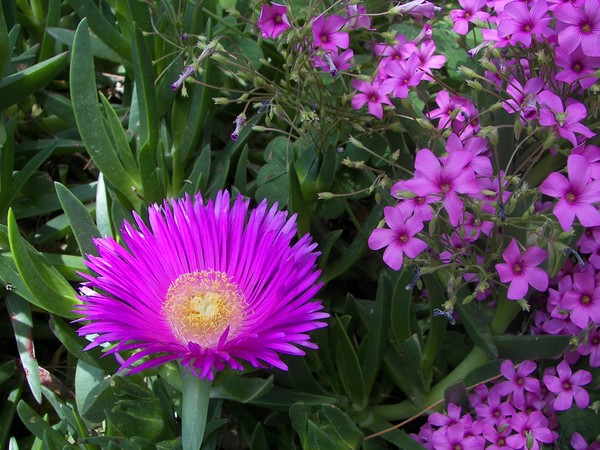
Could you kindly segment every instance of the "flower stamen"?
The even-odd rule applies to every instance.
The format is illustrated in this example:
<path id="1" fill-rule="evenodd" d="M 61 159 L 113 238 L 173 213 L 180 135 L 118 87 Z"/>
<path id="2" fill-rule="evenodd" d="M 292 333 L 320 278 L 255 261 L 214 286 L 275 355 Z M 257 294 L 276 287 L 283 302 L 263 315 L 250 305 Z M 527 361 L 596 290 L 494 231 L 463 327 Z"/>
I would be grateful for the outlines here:
<path id="1" fill-rule="evenodd" d="M 222 272 L 210 270 L 183 274 L 177 278 L 169 287 L 163 308 L 163 312 L 175 336 L 186 345 L 190 342 L 194 342 L 204 348 L 216 346 L 223 333 L 229 328 L 228 338 L 234 337 L 243 323 L 246 302 L 243 294 L 238 288 L 237 284 Z"/>

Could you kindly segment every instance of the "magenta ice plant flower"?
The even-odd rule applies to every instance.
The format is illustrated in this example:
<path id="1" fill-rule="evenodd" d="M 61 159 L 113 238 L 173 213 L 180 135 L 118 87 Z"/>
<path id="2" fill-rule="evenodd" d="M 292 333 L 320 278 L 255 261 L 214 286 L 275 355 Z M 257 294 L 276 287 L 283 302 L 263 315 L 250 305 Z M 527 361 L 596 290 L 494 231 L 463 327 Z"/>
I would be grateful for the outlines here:
<path id="1" fill-rule="evenodd" d="M 405 187 L 420 196 L 435 195 L 441 196 L 451 224 L 457 226 L 463 214 L 464 205 L 458 194 L 470 194 L 479 193 L 479 185 L 476 180 L 473 171 L 469 166 L 473 156 L 469 151 L 456 151 L 449 154 L 442 167 L 439 159 L 428 149 L 422 149 L 417 154 L 415 162 L 415 178 L 405 181 Z"/>
<path id="2" fill-rule="evenodd" d="M 286 15 L 287 6 L 272 2 L 270 5 L 265 2 L 262 6 L 260 16 L 257 23 L 258 26 L 261 31 L 263 37 L 268 38 L 275 38 L 291 27 L 291 26 Z"/>
<path id="3" fill-rule="evenodd" d="M 540 116 L 539 123 L 544 126 L 548 126 L 553 127 L 557 130 L 559 135 L 568 140 L 576 147 L 578 144 L 575 133 L 582 135 L 588 138 L 590 138 L 596 135 L 587 127 L 579 122 L 587 118 L 587 111 L 585 105 L 579 102 L 567 102 L 566 110 L 561 99 L 551 91 L 547 90 L 539 93 L 538 98 L 540 102 L 544 107 L 540 110 Z"/>
<path id="4" fill-rule="evenodd" d="M 349 45 L 349 37 L 348 33 L 339 30 L 346 24 L 346 19 L 340 16 L 332 15 L 326 17 L 322 14 L 312 21 L 312 28 L 315 46 L 329 51 L 336 52 L 338 48 L 347 49 Z"/>
<path id="5" fill-rule="evenodd" d="M 555 197 L 559 199 L 552 211 L 557 218 L 563 230 L 568 231 L 571 227 L 576 216 L 584 227 L 591 227 L 600 225 L 600 213 L 594 204 L 600 201 L 600 180 L 591 180 L 591 166 L 583 156 L 571 154 L 567 159 L 568 179 L 560 173 L 556 172 L 551 173 L 542 183 L 539 188 L 542 193 L 551 197 Z"/>
<path id="6" fill-rule="evenodd" d="M 409 217 L 396 207 L 388 207 L 384 208 L 385 221 L 390 228 L 378 228 L 373 231 L 368 240 L 369 249 L 378 250 L 384 247 L 387 247 L 384 252 L 383 259 L 386 264 L 394 270 L 400 270 L 403 264 L 404 254 L 410 258 L 414 258 L 427 248 L 427 244 L 422 240 L 415 237 L 423 228 L 423 223 L 420 218 L 415 216 Z"/>
<path id="7" fill-rule="evenodd" d="M 561 30 L 558 35 L 558 42 L 565 52 L 572 53 L 579 45 L 586 56 L 600 56 L 600 0 L 586 0 L 581 6 L 575 5 L 570 2 L 564 3 L 555 8 L 554 14 L 557 19 L 562 25 Z"/>
<path id="8" fill-rule="evenodd" d="M 548 375 L 544 375 L 543 381 L 549 391 L 557 395 L 553 404 L 555 411 L 564 411 L 570 409 L 574 400 L 578 408 L 583 409 L 589 405 L 590 400 L 588 392 L 581 386 L 589 384 L 592 380 L 592 376 L 590 372 L 583 370 L 579 370 L 573 374 L 568 363 L 564 360 L 556 366 L 557 376 Z"/>
<path id="9" fill-rule="evenodd" d="M 355 94 L 351 101 L 352 108 L 357 110 L 366 104 L 368 104 L 368 112 L 381 120 L 383 117 L 383 104 L 393 106 L 390 100 L 387 96 L 391 87 L 384 88 L 378 80 L 371 83 L 365 81 L 355 80 L 351 85 L 360 92 Z"/>
<path id="10" fill-rule="evenodd" d="M 307 333 L 327 325 L 324 321 L 328 316 L 320 302 L 312 300 L 319 289 L 316 246 L 308 234 L 293 243 L 296 232 L 295 216 L 291 217 L 264 201 L 249 213 L 249 201 L 239 196 L 231 205 L 229 192 L 221 190 L 214 201 L 205 201 L 200 194 L 153 205 L 148 210 L 148 225 L 134 212 L 137 227 L 125 222 L 122 227 L 123 245 L 109 237 L 94 240 L 99 256 L 86 255 L 86 263 L 93 273 L 82 275 L 88 282 L 78 310 L 86 324 L 77 331 L 82 336 L 93 336 L 88 349 L 110 343 L 107 354 L 129 353 L 119 369 L 133 373 L 177 359 L 199 377 L 212 379 L 214 371 L 222 371 L 226 366 L 242 371 L 244 361 L 255 367 L 272 366 L 287 370 L 280 354 L 303 355 L 301 347 L 316 348 Z"/>
<path id="11" fill-rule="evenodd" d="M 548 286 L 548 276 L 545 271 L 537 266 L 548 258 L 548 253 L 544 250 L 535 246 L 530 246 L 522 255 L 515 239 L 514 238 L 503 253 L 504 263 L 500 263 L 495 266 L 501 281 L 504 283 L 510 282 L 507 294 L 507 298 L 513 300 L 518 300 L 524 298 L 527 293 L 529 285 L 539 291 L 545 291 Z"/>

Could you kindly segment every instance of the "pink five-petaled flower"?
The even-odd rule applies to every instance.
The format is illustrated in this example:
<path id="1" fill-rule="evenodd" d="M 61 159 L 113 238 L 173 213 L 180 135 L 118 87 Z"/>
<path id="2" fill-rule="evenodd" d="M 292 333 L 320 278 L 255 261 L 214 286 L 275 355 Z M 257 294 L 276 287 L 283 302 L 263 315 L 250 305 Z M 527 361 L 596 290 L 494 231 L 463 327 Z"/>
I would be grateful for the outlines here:
<path id="1" fill-rule="evenodd" d="M 569 312 L 569 317 L 574 324 L 581 329 L 585 329 L 588 327 L 590 320 L 595 323 L 600 323 L 600 284 L 595 282 L 595 276 L 585 273 L 575 273 L 573 276 L 573 289 L 565 292 L 560 303 L 560 308 Z"/>
<path id="2" fill-rule="evenodd" d="M 400 270 L 403 264 L 403 258 L 405 253 L 409 258 L 414 258 L 427 248 L 427 244 L 414 236 L 423 229 L 423 223 L 419 217 L 414 216 L 409 218 L 397 208 L 388 206 L 384 209 L 384 213 L 386 222 L 390 228 L 378 228 L 373 231 L 368 240 L 369 249 L 378 250 L 387 246 L 383 256 L 384 262 L 390 267 L 395 270 Z"/>
<path id="3" fill-rule="evenodd" d="M 584 227 L 591 227 L 600 225 L 600 214 L 593 204 L 600 201 L 600 180 L 591 180 L 591 166 L 584 156 L 571 154 L 567 159 L 568 179 L 563 175 L 557 172 L 551 173 L 542 183 L 539 188 L 542 193 L 549 196 L 559 198 L 553 210 L 554 214 L 558 219 L 563 230 L 568 231 L 571 227 L 576 216 Z"/>
<path id="4" fill-rule="evenodd" d="M 340 16 L 333 15 L 326 18 L 323 14 L 314 19 L 312 24 L 312 28 L 315 46 L 327 50 L 334 52 L 337 52 L 338 47 L 344 49 L 348 48 L 349 42 L 349 37 L 348 33 L 339 31 L 346 23 L 346 19 Z"/>
<path id="5" fill-rule="evenodd" d="M 355 79 L 352 86 L 361 92 L 356 94 L 351 100 L 352 108 L 356 110 L 368 103 L 368 107 L 369 113 L 380 119 L 383 117 L 383 104 L 387 104 L 393 106 L 390 100 L 387 96 L 391 89 L 391 87 L 384 89 L 378 81 L 371 83 Z"/>
<path id="6" fill-rule="evenodd" d="M 528 375 L 535 371 L 537 367 L 536 363 L 531 361 L 525 360 L 520 363 L 516 371 L 511 360 L 504 360 L 501 365 L 501 373 L 507 380 L 497 384 L 494 389 L 497 393 L 503 396 L 512 394 L 512 404 L 519 408 L 525 404 L 525 391 L 536 393 L 541 393 L 541 388 L 540 383 L 538 379 L 533 377 L 528 377 Z"/>
<path id="7" fill-rule="evenodd" d="M 463 213 L 463 203 L 457 194 L 472 194 L 479 193 L 480 189 L 473 172 L 469 165 L 473 158 L 473 154 L 467 151 L 456 151 L 449 154 L 443 167 L 438 158 L 427 148 L 418 151 L 415 162 L 415 177 L 405 182 L 404 186 L 419 196 L 434 195 L 438 194 L 442 196 L 444 207 L 447 211 L 451 226 L 457 226 Z"/>
<path id="8" fill-rule="evenodd" d="M 573 374 L 569 364 L 564 360 L 556 367 L 558 376 L 544 375 L 543 381 L 549 391 L 557 395 L 553 405 L 556 411 L 564 411 L 570 409 L 574 399 L 577 406 L 581 409 L 586 408 L 589 404 L 590 399 L 587 391 L 582 386 L 590 383 L 592 379 L 591 373 L 584 370 L 579 370 Z"/>
<path id="9" fill-rule="evenodd" d="M 457 34 L 466 35 L 469 30 L 469 22 L 473 23 L 477 20 L 484 21 L 488 19 L 489 13 L 481 11 L 482 8 L 486 6 L 486 0 L 458 0 L 462 8 L 450 11 L 450 17 L 454 23 L 454 30 Z"/>
<path id="10" fill-rule="evenodd" d="M 498 33 L 500 37 L 505 37 L 510 36 L 515 42 L 520 42 L 527 47 L 531 47 L 532 36 L 546 34 L 550 31 L 547 25 L 552 19 L 547 14 L 548 9 L 545 0 L 538 0 L 533 2 L 530 10 L 527 3 L 515 2 L 507 4 L 501 17 L 498 27 Z"/>
<path id="11" fill-rule="evenodd" d="M 287 10 L 286 6 L 272 2 L 270 6 L 266 3 L 262 5 L 260 16 L 257 24 L 261 31 L 263 37 L 270 38 L 276 38 L 287 29 L 291 27 L 286 15 Z"/>
<path id="12" fill-rule="evenodd" d="M 539 442 L 546 443 L 552 443 L 555 439 L 553 432 L 548 427 L 549 423 L 548 420 L 541 411 L 534 411 L 528 415 L 526 412 L 518 413 L 512 417 L 510 424 L 512 428 L 516 433 L 511 435 L 506 438 L 506 443 L 512 448 L 516 450 L 539 450 L 540 447 Z"/>
<path id="13" fill-rule="evenodd" d="M 390 77 L 382 82 L 382 86 L 385 90 L 390 89 L 393 97 L 400 98 L 408 98 L 409 87 L 413 87 L 418 85 L 424 73 L 418 69 L 419 63 L 419 58 L 417 54 L 412 53 L 407 61 L 399 61 L 393 60 L 388 62 L 385 67 L 385 72 Z"/>
<path id="14" fill-rule="evenodd" d="M 573 406 L 573 399 L 579 409 L 587 408 L 590 403 L 590 396 L 586 390 L 580 386 L 588 384 L 592 381 L 592 374 L 586 370 L 579 370 L 573 373 L 568 363 L 564 360 L 555 368 L 559 376 L 548 375 L 544 375 L 544 383 L 550 392 L 557 394 L 554 403 L 554 408 L 558 411 L 565 411 Z"/>
<path id="15" fill-rule="evenodd" d="M 539 123 L 544 126 L 551 126 L 555 127 L 560 136 L 570 141 L 574 146 L 578 145 L 577 139 L 575 133 L 580 134 L 588 138 L 596 135 L 587 127 L 579 122 L 587 117 L 587 110 L 583 103 L 575 102 L 568 104 L 566 110 L 560 97 L 548 90 L 538 93 L 538 99 L 544 106 L 540 112 L 540 116 Z"/>
<path id="16" fill-rule="evenodd" d="M 313 62 L 315 66 L 327 71 L 329 71 L 332 77 L 336 77 L 339 71 L 343 71 L 349 69 L 351 66 L 350 60 L 354 57 L 353 49 L 349 49 L 339 54 L 336 52 L 325 52 L 322 57 L 316 56 L 313 57 Z"/>
<path id="17" fill-rule="evenodd" d="M 548 258 L 548 253 L 544 250 L 535 246 L 530 247 L 521 255 L 516 239 L 512 239 L 512 241 L 503 253 L 504 263 L 500 263 L 495 266 L 500 278 L 503 283 L 510 282 L 507 294 L 507 298 L 513 300 L 518 300 L 523 298 L 527 293 L 529 284 L 538 291 L 543 291 L 547 289 L 548 285 L 548 275 L 544 270 L 536 266 Z"/>
<path id="18" fill-rule="evenodd" d="M 566 25 L 558 34 L 558 41 L 560 46 L 568 53 L 573 52 L 580 44 L 583 53 L 589 56 L 600 56 L 600 0 L 585 0 L 585 3 L 581 6 L 574 5 L 570 2 L 564 3 L 557 7 L 554 14 L 558 21 Z"/>

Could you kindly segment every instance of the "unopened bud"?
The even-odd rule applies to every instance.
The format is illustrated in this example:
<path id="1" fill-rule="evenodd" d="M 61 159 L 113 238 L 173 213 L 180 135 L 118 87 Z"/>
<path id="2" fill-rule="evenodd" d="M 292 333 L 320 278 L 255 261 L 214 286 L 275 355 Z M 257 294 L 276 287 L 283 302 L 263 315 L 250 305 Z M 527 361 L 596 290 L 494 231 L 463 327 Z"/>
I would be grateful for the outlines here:
<path id="1" fill-rule="evenodd" d="M 477 73 L 468 67 L 467 67 L 463 65 L 459 66 L 459 71 L 465 75 L 469 77 L 477 77 Z"/>
<path id="2" fill-rule="evenodd" d="M 335 196 L 336 195 L 330 192 L 321 192 L 316 195 L 318 195 L 318 199 L 326 200 L 333 199 Z"/>
<path id="3" fill-rule="evenodd" d="M 231 134 L 230 136 L 233 141 L 237 141 L 241 132 L 242 129 L 246 122 L 246 117 L 244 113 L 238 115 L 235 120 L 234 122 L 236 126 L 235 125 L 235 130 Z"/>

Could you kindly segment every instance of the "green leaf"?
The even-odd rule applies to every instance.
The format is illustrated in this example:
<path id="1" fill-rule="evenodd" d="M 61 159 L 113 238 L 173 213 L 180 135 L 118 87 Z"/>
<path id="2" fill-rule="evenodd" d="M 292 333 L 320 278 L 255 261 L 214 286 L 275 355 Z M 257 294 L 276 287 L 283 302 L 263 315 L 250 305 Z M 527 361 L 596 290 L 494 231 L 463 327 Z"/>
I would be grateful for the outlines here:
<path id="1" fill-rule="evenodd" d="M 22 366 L 30 389 L 36 401 L 40 404 L 42 400 L 41 385 L 38 362 L 35 356 L 35 352 L 33 338 L 33 324 L 30 305 L 26 300 L 17 296 L 10 291 L 6 297 L 6 302 L 12 325 Z"/>
<path id="2" fill-rule="evenodd" d="M 0 387 L 8 380 L 14 376 L 16 371 L 16 363 L 15 359 L 12 359 L 0 364 Z"/>
<path id="3" fill-rule="evenodd" d="M 106 379 L 95 385 L 86 395 L 81 406 L 77 403 L 80 412 L 84 418 L 94 423 L 101 423 L 105 418 L 104 411 L 111 408 L 115 403 L 117 399 L 112 389 L 112 382 L 113 378 Z M 81 397 L 78 397 L 76 392 L 76 400 Z M 89 368 L 94 366 L 88 365 Z"/>
<path id="4" fill-rule="evenodd" d="M 165 187 L 162 182 L 161 175 L 162 169 L 157 165 L 153 154 L 154 150 L 145 143 L 141 148 L 138 154 L 138 160 L 140 172 L 140 176 L 143 192 L 143 196 L 146 201 L 150 203 L 159 202 L 165 197 Z"/>
<path id="5" fill-rule="evenodd" d="M 138 167 L 135 159 L 130 148 L 126 133 L 115 110 L 102 93 L 99 94 L 103 105 L 105 114 L 108 120 L 107 124 L 108 126 L 107 131 L 108 135 L 114 142 L 115 149 L 120 160 L 128 174 L 138 182 L 140 178 Z"/>
<path id="6" fill-rule="evenodd" d="M 155 398 L 147 399 L 125 400 L 118 400 L 111 410 L 105 410 L 106 417 L 119 433 L 127 437 L 131 438 L 139 436 L 153 442 L 159 438 L 163 431 L 165 426 L 161 404 L 159 400 Z M 185 441 L 184 439 L 184 450 L 186 450 Z M 197 418 L 201 421 L 201 416 Z M 192 449 L 192 447 L 187 447 L 187 449 Z M 184 397 L 184 404 L 186 400 Z"/>
<path id="7" fill-rule="evenodd" d="M 53 152 L 55 147 L 52 145 L 47 148 L 37 153 L 30 159 L 28 161 L 22 169 L 12 176 L 12 182 L 8 188 L 0 193 L 0 217 L 4 216 L 4 215 L 15 198 L 27 182 L 38 169 L 43 162 L 47 160 Z M 12 142 L 6 144 L 8 144 L 7 152 L 12 151 Z"/>
<path id="8" fill-rule="evenodd" d="M 68 219 L 74 236 L 78 244 L 82 257 L 87 254 L 97 256 L 98 252 L 96 247 L 93 243 L 93 238 L 100 237 L 100 233 L 85 206 L 61 183 L 55 182 L 55 187 L 59 200 Z"/>
<path id="9" fill-rule="evenodd" d="M 8 32 L 3 9 L 2 5 L 0 3 L 0 78 L 5 72 L 6 66 L 9 59 L 9 55 L 11 51 L 9 48 L 9 43 Z"/>
<path id="10" fill-rule="evenodd" d="M 252 404 L 273 410 L 286 411 L 295 403 L 300 402 L 309 405 L 317 405 L 328 404 L 336 402 L 336 398 L 310 394 L 277 386 L 274 386 L 269 392 L 250 402 Z"/>
<path id="11" fill-rule="evenodd" d="M 69 446 L 67 440 L 55 430 L 26 403 L 21 400 L 17 406 L 17 412 L 21 420 L 31 433 L 44 442 L 56 448 L 61 449 L 65 446 Z"/>
<path id="12" fill-rule="evenodd" d="M 136 137 L 138 144 L 138 150 L 147 145 L 151 152 L 156 152 L 159 132 L 159 122 L 157 114 L 157 103 L 155 94 L 154 77 L 154 70 L 151 57 L 141 32 L 134 22 L 133 27 L 133 62 L 135 81 L 135 88 L 140 122 L 138 135 Z"/>
<path id="13" fill-rule="evenodd" d="M 474 302 L 464 304 L 458 301 L 455 306 L 461 318 L 464 327 L 474 344 L 484 350 L 490 359 L 496 359 L 498 356 L 498 350 L 492 336 L 489 326 L 482 313 L 478 304 Z"/>
<path id="14" fill-rule="evenodd" d="M 334 147 L 330 147 L 326 149 L 316 182 L 315 189 L 319 192 L 329 191 L 333 185 L 337 168 L 337 155 Z"/>
<path id="15" fill-rule="evenodd" d="M 199 156 L 195 161 L 191 173 L 185 181 L 179 196 L 182 196 L 185 192 L 193 196 L 197 192 L 203 192 L 206 187 L 207 183 L 210 178 L 211 158 L 211 148 L 209 143 L 202 150 Z"/>
<path id="16" fill-rule="evenodd" d="M 63 317 L 74 318 L 78 316 L 72 310 L 78 302 L 73 289 L 69 283 L 59 274 L 57 270 L 46 262 L 41 254 L 36 250 L 20 236 L 17 223 L 13 214 L 9 210 L 8 219 L 8 232 L 11 249 L 17 269 L 29 291 L 34 296 L 28 299 L 37 306 Z"/>
<path id="17" fill-rule="evenodd" d="M 91 51 L 90 37 L 87 25 L 87 19 L 83 19 L 77 29 L 72 51 L 70 79 L 71 95 L 75 115 L 80 134 L 87 150 L 99 169 L 110 182 L 136 207 L 140 202 L 131 188 L 139 190 L 140 186 L 125 170 L 118 157 L 103 126 L 99 126 L 104 119 L 101 113 L 97 95 L 93 57 Z"/>
<path id="18" fill-rule="evenodd" d="M 245 145 L 240 156 L 235 173 L 234 185 L 241 193 L 245 194 L 247 190 L 247 185 L 248 183 L 247 178 L 248 155 L 249 149 L 248 145 Z"/>
<path id="19" fill-rule="evenodd" d="M 373 206 L 369 215 L 362 228 L 349 247 L 342 252 L 342 256 L 337 260 L 331 262 L 328 267 L 325 267 L 321 278 L 323 282 L 328 282 L 344 273 L 360 260 L 367 248 L 367 243 L 368 237 L 376 226 L 382 215 L 383 204 L 378 204 Z"/>
<path id="20" fill-rule="evenodd" d="M 403 342 L 411 336 L 416 330 L 412 330 L 411 319 L 414 314 L 412 303 L 412 290 L 405 289 L 413 280 L 414 275 L 412 271 L 405 267 L 402 270 L 396 282 L 393 293 L 391 308 L 391 328 L 392 334 L 397 343 Z"/>
<path id="21" fill-rule="evenodd" d="M 78 359 L 75 374 L 75 399 L 78 411 L 84 416 L 88 409 L 86 408 L 88 400 L 88 398 L 92 404 L 93 397 L 89 396 L 95 388 L 103 382 L 105 372 L 96 365 L 92 365 Z M 96 417 L 95 423 L 101 423 L 103 416 L 103 410 L 109 407 L 111 405 L 106 405 L 96 408 L 94 406 L 93 411 L 102 417 Z"/>
<path id="22" fill-rule="evenodd" d="M 353 421 L 347 415 L 334 405 L 323 405 L 322 408 L 324 415 L 331 425 L 324 427 L 326 431 L 330 431 L 338 437 L 338 441 L 340 445 L 336 448 L 343 449 L 341 448 L 358 449 L 364 437 L 363 433 L 357 428 Z"/>
<path id="23" fill-rule="evenodd" d="M 25 99 L 48 84 L 55 79 L 58 74 L 63 70 L 68 60 L 68 53 L 64 52 L 54 57 L 9 76 L 0 81 L 0 109 L 4 109 Z"/>
<path id="24" fill-rule="evenodd" d="M 344 230 L 332 230 L 322 238 L 319 243 L 319 249 L 321 252 L 318 263 L 321 269 L 327 267 L 329 258 L 335 244 L 342 234 Z"/>
<path id="25" fill-rule="evenodd" d="M 442 346 L 444 339 L 447 321 L 444 317 L 435 317 L 433 312 L 436 308 L 441 310 L 445 299 L 445 293 L 438 277 L 434 274 L 428 274 L 423 276 L 423 280 L 428 293 L 429 303 L 429 312 L 431 320 L 431 324 L 427 335 L 423 357 L 423 367 L 427 388 L 430 384 L 432 379 L 432 369 L 434 361 Z"/>
<path id="26" fill-rule="evenodd" d="M 57 26 L 61 18 L 60 9 L 61 9 L 60 0 L 49 0 L 48 5 L 45 24 L 44 25 L 44 30 L 47 30 L 48 28 Z M 54 54 L 55 48 L 55 41 L 48 33 L 44 33 L 40 47 L 39 60 L 41 61 L 49 59 Z"/>
<path id="27" fill-rule="evenodd" d="M 312 214 L 312 209 L 307 202 L 303 195 L 300 183 L 296 172 L 291 161 L 288 167 L 289 185 L 290 183 L 289 192 L 290 197 L 289 208 L 290 212 L 297 214 L 296 222 L 297 224 L 297 232 L 298 236 L 302 236 L 310 232 L 310 221 Z"/>
<path id="28" fill-rule="evenodd" d="M 95 35 L 91 34 L 90 36 L 91 40 L 91 49 L 93 56 L 117 63 L 121 63 L 121 57 Z M 50 27 L 45 29 L 47 33 L 59 42 L 68 46 L 68 47 L 72 47 L 75 35 L 75 31 L 67 29 Z"/>
<path id="29" fill-rule="evenodd" d="M 368 399 L 363 373 L 354 347 L 347 334 L 339 318 L 335 317 L 330 326 L 334 345 L 335 357 L 335 361 L 339 371 L 340 378 L 350 402 L 354 403 L 359 408 L 364 408 Z"/>
<path id="30" fill-rule="evenodd" d="M 70 5 L 79 17 L 84 21 L 89 22 L 91 29 L 107 46 L 118 54 L 127 61 L 130 61 L 132 56 L 131 46 L 118 30 L 104 17 L 102 13 L 95 4 L 93 0 L 69 0 Z M 93 55 L 90 52 L 90 57 Z"/>
<path id="31" fill-rule="evenodd" d="M 379 373 L 388 341 L 389 315 L 392 292 L 392 284 L 389 276 L 385 273 L 380 276 L 377 289 L 376 299 L 370 310 L 368 321 L 368 339 L 366 352 L 362 364 L 366 393 L 368 394 L 371 390 Z"/>
<path id="32" fill-rule="evenodd" d="M 273 375 L 266 379 L 256 378 L 246 378 L 230 372 L 222 372 L 215 381 L 210 393 L 211 398 L 218 398 L 232 400 L 243 403 L 247 403 L 256 399 L 269 392 L 273 386 Z"/>
<path id="33" fill-rule="evenodd" d="M 182 410 L 182 436 L 183 450 L 199 450 L 203 440 L 207 419 L 211 385 L 211 381 L 207 379 L 202 379 L 188 370 L 184 370 L 183 377 Z"/>
<path id="34" fill-rule="evenodd" d="M 423 446 L 414 440 L 405 432 L 399 429 L 396 429 L 388 431 L 392 426 L 391 424 L 383 420 L 376 418 L 370 418 L 365 427 L 375 432 L 383 432 L 380 437 L 395 445 L 400 449 L 409 450 L 426 450 Z"/>
<path id="35" fill-rule="evenodd" d="M 17 403 L 21 397 L 23 385 L 22 380 L 19 379 L 17 386 L 9 391 L 3 406 L 0 412 L 0 422 L 2 425 L 0 428 L 0 448 L 6 448 L 6 442 L 11 431 L 13 422 L 17 407 Z M 12 447 L 15 448 L 19 447 Z"/>
<path id="36" fill-rule="evenodd" d="M 50 320 L 50 328 L 52 332 L 65 347 L 76 359 L 81 360 L 92 366 L 96 365 L 103 369 L 108 373 L 114 373 L 119 369 L 119 365 L 113 356 L 109 355 L 105 358 L 102 358 L 103 354 L 101 349 L 97 347 L 84 351 L 89 342 L 83 338 L 78 336 L 74 330 L 65 321 L 53 315 Z"/>
<path id="37" fill-rule="evenodd" d="M 260 60 L 264 58 L 263 52 L 260 47 L 257 43 L 256 39 L 246 38 L 244 37 L 240 39 L 239 46 L 243 56 L 247 59 L 250 64 L 254 69 L 259 70 L 262 64 L 261 64 Z M 235 1 L 234 6 L 235 8 Z"/>
<path id="38" fill-rule="evenodd" d="M 493 340 L 498 350 L 498 357 L 502 359 L 509 359 L 514 362 L 519 362 L 523 360 L 550 359 L 554 359 L 559 357 L 564 354 L 570 343 L 571 337 L 567 335 L 533 335 L 529 336 L 521 335 L 517 336 L 513 335 L 504 335 L 500 336 L 494 336 Z"/>

